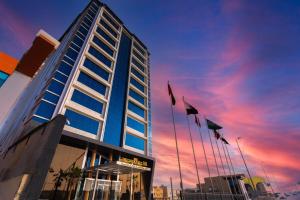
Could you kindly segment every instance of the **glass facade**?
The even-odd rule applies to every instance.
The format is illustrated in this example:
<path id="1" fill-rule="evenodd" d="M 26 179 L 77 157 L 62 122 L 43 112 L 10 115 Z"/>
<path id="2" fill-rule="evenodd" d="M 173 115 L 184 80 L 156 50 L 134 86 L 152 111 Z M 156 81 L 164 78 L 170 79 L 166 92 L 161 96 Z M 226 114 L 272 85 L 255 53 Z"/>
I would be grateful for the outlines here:
<path id="1" fill-rule="evenodd" d="M 144 105 L 145 103 L 145 98 L 141 95 L 134 91 L 135 90 L 130 89 L 129 92 L 129 96 L 133 98 L 140 103 Z"/>
<path id="2" fill-rule="evenodd" d="M 0 88 L 2 86 L 9 76 L 9 75 L 1 71 L 0 72 Z"/>
<path id="3" fill-rule="evenodd" d="M 108 34 L 104 32 L 101 28 L 97 27 L 96 32 L 99 34 L 108 42 L 113 46 L 117 45 L 116 44 L 115 40 L 112 39 Z"/>
<path id="4" fill-rule="evenodd" d="M 124 131 L 124 123 L 126 103 L 127 99 L 127 95 L 129 68 L 130 55 L 131 45 L 131 39 L 124 34 L 122 34 L 119 49 L 118 55 L 115 68 L 113 84 L 112 85 L 110 100 L 109 104 L 108 115 L 106 120 L 106 124 L 103 141 L 106 143 L 111 144 L 117 146 L 121 146 L 121 143 Z"/>
<path id="5" fill-rule="evenodd" d="M 134 136 L 130 134 L 127 133 L 126 135 L 126 139 L 125 143 L 126 145 L 140 150 L 143 151 L 145 150 L 145 140 L 136 136 Z"/>
<path id="6" fill-rule="evenodd" d="M 143 117 L 145 117 L 145 113 L 144 109 L 140 107 L 133 103 L 134 102 L 129 101 L 128 104 L 128 109 L 141 117 L 145 118 Z"/>
<path id="7" fill-rule="evenodd" d="M 83 66 L 87 68 L 102 78 L 107 81 L 109 80 L 109 73 L 105 70 L 96 64 L 92 61 L 90 59 L 86 58 L 83 64 Z"/>
<path id="8" fill-rule="evenodd" d="M 142 92 L 144 93 L 145 91 L 145 89 L 143 85 L 138 82 L 138 81 L 133 78 L 131 78 L 130 81 L 130 83 Z"/>
<path id="9" fill-rule="evenodd" d="M 113 57 L 114 53 L 114 51 L 103 42 L 97 37 L 95 35 L 93 38 L 93 42 L 96 44 L 107 53 L 111 56 Z"/>
<path id="10" fill-rule="evenodd" d="M 134 58 L 132 58 L 132 63 L 138 68 L 142 71 L 145 72 L 145 69 L 142 64 L 141 64 Z"/>
<path id="11" fill-rule="evenodd" d="M 142 81 L 144 82 L 145 80 L 144 76 L 134 68 L 132 66 L 131 71 L 137 78 L 138 78 Z"/>
<path id="12" fill-rule="evenodd" d="M 87 10 L 88 14 L 82 16 L 80 24 L 77 30 L 75 30 L 74 34 L 64 52 L 63 57 L 57 64 L 57 69 L 55 73 L 54 71 L 54 76 L 45 93 L 40 104 L 37 108 L 32 119 L 39 122 L 44 122 L 45 119 L 51 119 L 55 109 L 57 102 L 64 89 L 65 85 L 72 70 L 76 60 L 87 36 L 89 30 L 91 26 L 93 18 L 96 16 L 96 12 L 91 10 L 96 8 L 96 4 L 92 4 Z M 50 103 L 44 103 L 48 101 Z"/>
<path id="13" fill-rule="evenodd" d="M 139 121 L 134 119 L 131 117 L 127 117 L 127 126 L 131 128 L 144 134 L 145 132 L 145 124 Z"/>
<path id="14" fill-rule="evenodd" d="M 81 114 L 69 109 L 67 109 L 64 115 L 66 116 L 67 120 L 66 124 L 69 126 L 85 131 L 92 134 L 97 135 L 99 127 L 100 122 L 98 121 Z"/>
<path id="15" fill-rule="evenodd" d="M 106 22 L 105 23 L 103 19 L 101 19 L 100 22 L 101 25 L 107 30 L 116 38 L 117 38 L 117 34 Z"/>
<path id="16" fill-rule="evenodd" d="M 77 103 L 94 111 L 100 113 L 98 114 L 102 114 L 103 107 L 103 103 L 97 100 L 82 92 L 76 89 L 75 89 L 71 98 L 71 100 Z"/>
<path id="17" fill-rule="evenodd" d="M 99 51 L 93 47 L 91 46 L 88 51 L 88 52 L 100 61 L 106 65 L 106 66 L 111 67 L 112 63 L 112 61 L 105 56 Z"/>
<path id="18" fill-rule="evenodd" d="M 101 83 L 90 76 L 83 72 L 80 72 L 79 76 L 77 80 L 81 83 L 89 87 L 99 93 L 105 96 L 106 92 L 106 86 Z"/>

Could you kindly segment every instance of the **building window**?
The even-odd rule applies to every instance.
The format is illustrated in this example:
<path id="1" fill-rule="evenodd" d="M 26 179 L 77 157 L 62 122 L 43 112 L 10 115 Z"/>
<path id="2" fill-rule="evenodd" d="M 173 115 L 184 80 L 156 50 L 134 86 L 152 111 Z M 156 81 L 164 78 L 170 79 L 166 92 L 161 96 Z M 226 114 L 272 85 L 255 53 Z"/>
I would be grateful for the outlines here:
<path id="1" fill-rule="evenodd" d="M 130 101 L 128 103 L 128 109 L 138 115 L 144 118 L 145 117 L 145 113 L 144 109 L 138 106 Z"/>
<path id="2" fill-rule="evenodd" d="M 145 89 L 143 85 L 138 82 L 138 81 L 131 77 L 130 79 L 130 83 L 142 92 L 144 93 L 145 91 Z"/>
<path id="3" fill-rule="evenodd" d="M 145 59 L 141 56 L 134 50 L 133 49 L 133 53 L 135 56 L 136 57 L 143 63 L 145 63 Z"/>
<path id="4" fill-rule="evenodd" d="M 109 73 L 105 70 L 103 69 L 99 66 L 90 60 L 91 59 L 86 58 L 83 64 L 83 66 L 87 68 L 102 78 L 107 81 L 109 80 Z"/>
<path id="5" fill-rule="evenodd" d="M 66 83 L 68 79 L 68 77 L 67 76 L 63 74 L 58 71 L 57 71 L 54 76 L 55 79 L 63 83 Z"/>
<path id="6" fill-rule="evenodd" d="M 115 40 L 114 40 L 100 28 L 98 27 L 97 26 L 96 32 L 99 34 L 107 41 L 113 46 L 117 45 L 116 44 Z"/>
<path id="7" fill-rule="evenodd" d="M 90 47 L 88 51 L 89 53 L 95 57 L 100 61 L 109 67 L 111 67 L 112 63 L 112 61 L 110 60 L 97 50 L 93 47 Z"/>
<path id="8" fill-rule="evenodd" d="M 144 82 L 144 76 L 142 74 L 132 67 L 131 70 L 132 73 L 138 78 L 142 81 Z"/>
<path id="9" fill-rule="evenodd" d="M 58 95 L 60 95 L 62 92 L 64 88 L 64 85 L 61 83 L 55 80 L 52 80 L 48 88 L 48 90 L 49 90 L 54 93 Z"/>
<path id="10" fill-rule="evenodd" d="M 69 126 L 85 131 L 91 133 L 95 135 L 97 135 L 99 126 L 99 121 L 92 119 L 86 116 L 73 111 L 69 109 L 67 109 L 64 115 L 66 116 L 67 120 L 66 124 Z"/>
<path id="11" fill-rule="evenodd" d="M 48 91 L 46 91 L 43 97 L 43 99 L 44 99 L 55 104 L 57 104 L 58 100 L 59 100 L 59 96 L 56 95 Z"/>
<path id="12" fill-rule="evenodd" d="M 119 29 L 119 25 L 115 22 L 114 23 L 113 19 L 110 18 L 107 13 L 105 13 L 104 11 L 103 16 L 106 20 L 110 22 L 110 24 L 116 28 L 118 30 Z"/>
<path id="13" fill-rule="evenodd" d="M 140 121 L 134 119 L 130 117 L 127 117 L 127 126 L 144 134 L 145 132 L 145 124 L 141 122 L 138 122 Z"/>
<path id="14" fill-rule="evenodd" d="M 37 122 L 42 123 L 48 122 L 48 120 L 41 118 L 37 116 L 33 116 L 31 119 Z"/>
<path id="15" fill-rule="evenodd" d="M 0 72 L 0 89 L 1 87 L 7 79 L 9 76 L 9 75 L 1 71 Z"/>
<path id="16" fill-rule="evenodd" d="M 51 119 L 54 112 L 56 106 L 43 100 L 42 100 L 40 104 L 35 113 L 35 114 L 43 117 L 49 119 Z"/>
<path id="17" fill-rule="evenodd" d="M 102 114 L 103 107 L 103 103 L 83 93 L 78 90 L 75 89 L 71 98 L 71 100 L 79 104 L 92 110 L 101 114 Z"/>
<path id="18" fill-rule="evenodd" d="M 127 133 L 126 135 L 126 139 L 125 143 L 126 145 L 140 150 L 143 151 L 145 150 L 145 140 L 141 138 L 137 137 Z"/>
<path id="19" fill-rule="evenodd" d="M 74 60 L 72 61 L 75 61 L 78 55 L 78 54 L 79 53 L 74 50 L 70 48 L 69 48 L 66 53 L 66 57 L 67 56 L 72 59 Z"/>
<path id="20" fill-rule="evenodd" d="M 103 42 L 98 38 L 95 36 L 93 38 L 93 42 L 96 44 L 107 53 L 111 56 L 113 57 L 114 53 L 114 51 Z"/>
<path id="21" fill-rule="evenodd" d="M 132 63 L 138 68 L 142 71 L 145 72 L 145 68 L 134 58 L 132 58 Z"/>
<path id="22" fill-rule="evenodd" d="M 106 29 L 116 38 L 117 38 L 117 33 L 105 22 L 101 19 L 100 22 L 101 25 Z"/>
<path id="23" fill-rule="evenodd" d="M 94 90 L 99 93 L 105 96 L 106 90 L 106 86 L 105 86 L 101 83 L 94 79 L 88 75 L 82 72 L 80 72 L 80 74 L 78 78 L 78 81 Z"/>
<path id="24" fill-rule="evenodd" d="M 72 70 L 72 66 L 71 66 L 68 64 L 62 61 L 59 66 L 58 69 L 59 71 L 68 76 L 71 72 Z"/>
<path id="25" fill-rule="evenodd" d="M 129 96 L 133 98 L 139 102 L 144 105 L 145 101 L 144 97 L 133 90 L 131 88 L 129 91 Z"/>
<path id="26" fill-rule="evenodd" d="M 134 46 L 141 54 L 145 56 L 145 51 L 135 42 L 134 41 Z"/>
<path id="27" fill-rule="evenodd" d="M 84 41 L 79 37 L 76 35 L 75 35 L 73 39 L 73 42 L 80 47 L 82 46 Z"/>

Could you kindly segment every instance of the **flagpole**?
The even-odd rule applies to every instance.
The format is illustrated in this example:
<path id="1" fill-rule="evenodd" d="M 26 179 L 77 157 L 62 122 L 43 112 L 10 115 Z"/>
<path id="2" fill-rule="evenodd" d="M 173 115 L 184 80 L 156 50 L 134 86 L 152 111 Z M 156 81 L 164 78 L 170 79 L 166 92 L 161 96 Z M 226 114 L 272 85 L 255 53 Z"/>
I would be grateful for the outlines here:
<path id="1" fill-rule="evenodd" d="M 204 145 L 202 133 L 199 126 L 198 125 L 198 129 L 201 141 L 202 146 L 205 159 L 206 163 L 206 165 L 208 172 L 209 177 L 212 189 L 212 194 L 216 193 L 214 191 L 214 187 L 213 182 L 211 176 L 211 174 L 208 162 L 206 151 Z"/>
<path id="2" fill-rule="evenodd" d="M 177 158 L 179 170 L 180 180 L 181 196 L 180 194 L 182 200 L 183 198 L 184 200 L 184 192 L 183 188 L 182 175 L 180 161 L 179 153 L 178 148 L 177 136 L 175 123 L 174 114 L 172 103 L 171 104 L 171 108 L 172 116 L 173 126 L 175 138 L 176 148 Z"/>
<path id="3" fill-rule="evenodd" d="M 217 162 L 215 154 L 213 145 L 210 133 L 208 126 L 207 124 L 207 129 L 210 141 L 210 143 L 211 145 L 214 158 L 217 171 L 218 177 L 217 179 L 219 180 L 219 184 L 221 188 L 220 196 L 222 200 L 223 198 L 221 193 L 225 194 L 224 193 L 224 190 L 222 184 L 220 180 L 220 173 L 219 171 Z"/>
<path id="4" fill-rule="evenodd" d="M 199 174 L 198 171 L 198 167 L 196 159 L 194 147 L 193 140 L 190 127 L 190 123 L 188 117 L 188 115 L 186 115 L 186 118 L 188 126 L 190 139 L 192 146 L 193 155 L 195 166 L 196 171 L 197 175 L 198 184 L 199 184 L 200 193 L 202 193 L 202 188 L 200 182 Z"/>
<path id="5" fill-rule="evenodd" d="M 274 196 L 275 196 L 275 193 L 271 184 L 269 177 L 266 172 L 264 166 L 262 162 L 261 163 L 261 167 L 265 175 L 266 179 L 269 183 L 271 190 Z"/>
<path id="6" fill-rule="evenodd" d="M 173 189 L 172 177 L 170 177 L 171 193 L 172 199 L 173 200 L 174 200 Z"/>
<path id="7" fill-rule="evenodd" d="M 237 195 L 238 193 L 235 187 L 234 183 L 234 179 L 232 175 L 232 171 L 230 165 L 228 161 L 227 155 L 225 150 L 224 145 L 227 145 L 222 142 L 224 141 L 221 141 L 222 150 L 223 150 L 225 157 L 226 163 L 228 168 L 229 174 L 229 176 L 233 184 L 233 192 Z"/>
<path id="8" fill-rule="evenodd" d="M 248 167 L 244 158 L 244 156 L 242 152 L 238 142 L 239 138 L 237 138 L 236 141 L 239 151 L 243 161 L 248 174 L 252 185 L 253 187 L 254 192 L 256 193 L 256 188 L 252 179 L 252 175 L 251 177 L 250 172 L 248 168 Z"/>
<path id="9" fill-rule="evenodd" d="M 241 193 L 244 197 L 246 200 L 245 194 L 244 194 L 241 186 L 239 181 L 237 177 L 237 175 L 234 168 L 230 154 L 227 146 L 225 145 L 224 145 L 227 152 L 229 161 L 234 175 L 236 181 L 238 185 L 239 189 Z"/>
<path id="10" fill-rule="evenodd" d="M 222 157 L 221 156 L 220 150 L 219 147 L 217 140 L 217 138 L 215 138 L 215 141 L 219 155 L 219 156 L 221 163 L 223 171 L 225 178 L 226 180 L 226 173 Z M 231 199 L 233 199 L 233 195 L 231 191 L 230 186 L 227 180 L 226 181 L 227 185 L 230 193 L 231 193 Z"/>

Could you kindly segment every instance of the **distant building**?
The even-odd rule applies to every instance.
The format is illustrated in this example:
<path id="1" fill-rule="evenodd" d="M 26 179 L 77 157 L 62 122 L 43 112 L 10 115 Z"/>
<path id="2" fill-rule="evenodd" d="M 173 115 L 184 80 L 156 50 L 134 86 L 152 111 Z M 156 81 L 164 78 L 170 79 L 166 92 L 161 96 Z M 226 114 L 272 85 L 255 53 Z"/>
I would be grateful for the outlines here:
<path id="1" fill-rule="evenodd" d="M 2 52 L 0 52 L 0 88 L 8 78 L 14 71 L 17 65 L 18 61 L 18 60 Z"/>
<path id="2" fill-rule="evenodd" d="M 156 200 L 170 200 L 170 198 L 168 194 L 168 190 L 167 186 L 162 185 L 160 186 L 153 186 L 153 199 Z"/>

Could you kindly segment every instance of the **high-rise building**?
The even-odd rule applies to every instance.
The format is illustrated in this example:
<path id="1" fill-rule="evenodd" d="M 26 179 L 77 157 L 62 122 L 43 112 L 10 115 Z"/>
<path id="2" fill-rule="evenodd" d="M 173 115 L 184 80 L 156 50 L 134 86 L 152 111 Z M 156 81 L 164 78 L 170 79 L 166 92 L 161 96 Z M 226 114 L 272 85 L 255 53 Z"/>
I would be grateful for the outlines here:
<path id="1" fill-rule="evenodd" d="M 92 0 L 73 22 L 59 40 L 60 44 L 46 59 L 20 97 L 10 115 L 10 119 L 1 128 L 3 150 L 26 132 L 25 130 L 50 121 L 59 114 L 64 115 L 67 119 L 48 174 L 43 187 L 42 196 L 63 195 L 58 192 L 63 192 L 63 186 L 55 188 L 56 184 L 52 182 L 59 171 L 77 167 L 84 170 L 83 174 L 71 189 L 71 196 L 84 199 L 102 196 L 103 199 L 120 198 L 127 199 L 127 194 L 130 199 L 146 199 L 150 197 L 154 165 L 154 161 L 151 157 L 152 148 L 150 87 L 150 76 L 149 53 L 147 47 L 132 33 L 128 30 L 124 24 L 112 11 L 107 5 L 97 0 Z M 63 183 L 69 187 L 69 182 Z"/>

